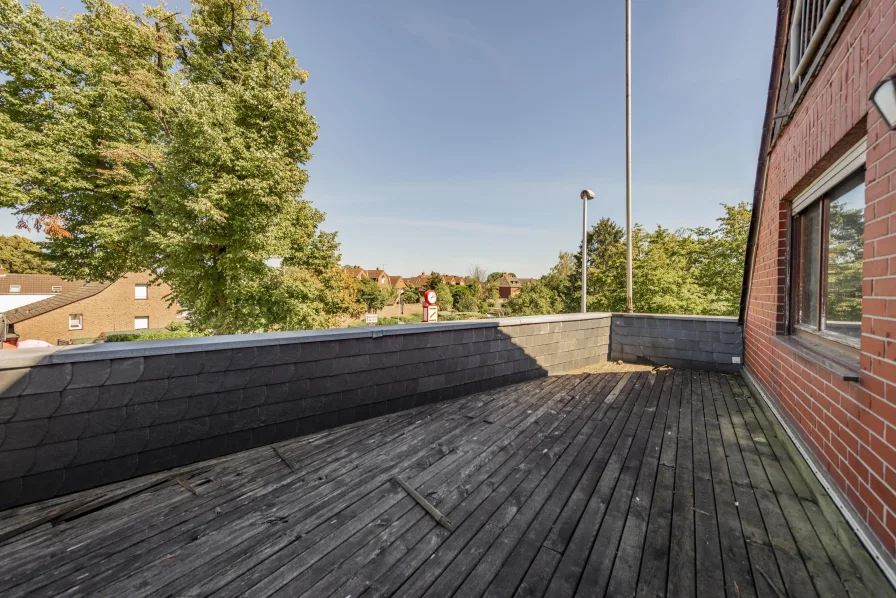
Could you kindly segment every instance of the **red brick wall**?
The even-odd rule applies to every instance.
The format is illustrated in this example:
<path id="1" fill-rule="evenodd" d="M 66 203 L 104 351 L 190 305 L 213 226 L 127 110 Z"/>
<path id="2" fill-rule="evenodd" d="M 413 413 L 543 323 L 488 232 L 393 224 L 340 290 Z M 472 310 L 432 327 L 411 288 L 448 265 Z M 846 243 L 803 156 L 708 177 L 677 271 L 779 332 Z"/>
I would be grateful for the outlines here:
<path id="1" fill-rule="evenodd" d="M 896 70 L 896 4 L 890 0 L 867 0 L 861 2 L 792 118 L 775 143 L 769 161 L 745 330 L 745 361 L 749 369 L 797 423 L 802 436 L 837 485 L 892 556 L 896 554 L 896 133 L 890 133 L 867 98 L 876 82 Z M 783 330 L 789 200 L 865 134 L 869 137 L 866 169 L 866 209 L 863 320 L 861 346 L 861 383 L 848 383 L 769 339 Z"/>

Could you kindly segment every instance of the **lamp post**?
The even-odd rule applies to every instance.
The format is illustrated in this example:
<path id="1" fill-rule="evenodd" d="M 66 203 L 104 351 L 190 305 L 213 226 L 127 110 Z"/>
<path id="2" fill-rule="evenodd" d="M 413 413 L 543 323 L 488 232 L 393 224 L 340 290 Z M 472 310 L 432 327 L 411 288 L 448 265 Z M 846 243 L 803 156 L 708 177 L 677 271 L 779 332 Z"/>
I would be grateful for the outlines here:
<path id="1" fill-rule="evenodd" d="M 580 196 L 583 206 L 582 229 L 582 255 L 581 259 L 582 265 L 581 298 L 581 312 L 586 314 L 587 310 L 586 296 L 587 292 L 587 201 L 594 199 L 595 195 L 593 191 L 586 189 L 581 191 Z"/>
<path id="2" fill-rule="evenodd" d="M 891 131 L 896 130 L 896 74 L 891 74 L 879 82 L 870 94 L 870 99 L 885 121 Z"/>

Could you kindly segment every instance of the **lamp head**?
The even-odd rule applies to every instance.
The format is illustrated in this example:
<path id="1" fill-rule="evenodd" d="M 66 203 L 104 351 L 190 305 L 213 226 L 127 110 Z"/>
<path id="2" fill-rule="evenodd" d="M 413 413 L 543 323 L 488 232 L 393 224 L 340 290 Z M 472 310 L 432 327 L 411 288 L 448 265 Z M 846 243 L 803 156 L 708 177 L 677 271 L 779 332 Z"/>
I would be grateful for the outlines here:
<path id="1" fill-rule="evenodd" d="M 591 200 L 595 198 L 595 193 L 592 191 L 588 189 L 583 189 L 580 194 L 580 198 L 583 200 Z"/>

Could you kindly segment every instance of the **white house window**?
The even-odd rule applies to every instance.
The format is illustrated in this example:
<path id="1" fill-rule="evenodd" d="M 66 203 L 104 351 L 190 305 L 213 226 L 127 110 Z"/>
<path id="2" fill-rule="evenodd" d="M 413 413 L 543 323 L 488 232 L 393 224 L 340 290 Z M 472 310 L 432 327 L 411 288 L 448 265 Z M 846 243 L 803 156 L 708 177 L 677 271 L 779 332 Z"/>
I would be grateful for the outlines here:
<path id="1" fill-rule="evenodd" d="M 61 293 L 62 291 L 62 286 L 52 286 L 50 290 L 54 293 Z"/>
<path id="2" fill-rule="evenodd" d="M 149 316 L 139 316 L 134 318 L 134 330 L 146 329 L 150 328 L 149 327 Z"/>
<path id="3" fill-rule="evenodd" d="M 83 314 L 69 314 L 69 330 L 79 330 L 83 329 Z"/>
<path id="4" fill-rule="evenodd" d="M 144 284 L 135 284 L 135 291 L 134 298 L 139 300 L 143 300 L 148 299 L 148 285 Z"/>
<path id="5" fill-rule="evenodd" d="M 835 19 L 844 0 L 796 0 L 790 31 L 790 79 L 795 82 L 800 77 L 807 73 L 832 23 Z"/>
<path id="6" fill-rule="evenodd" d="M 865 169 L 861 168 L 849 174 L 812 201 L 804 205 L 794 217 L 793 225 L 792 296 L 792 324 L 795 332 L 807 332 L 858 348 L 861 334 L 861 318 L 865 191 Z"/>
<path id="7" fill-rule="evenodd" d="M 10 285 L 9 290 L 10 293 L 18 293 L 22 290 L 21 289 L 20 285 Z"/>

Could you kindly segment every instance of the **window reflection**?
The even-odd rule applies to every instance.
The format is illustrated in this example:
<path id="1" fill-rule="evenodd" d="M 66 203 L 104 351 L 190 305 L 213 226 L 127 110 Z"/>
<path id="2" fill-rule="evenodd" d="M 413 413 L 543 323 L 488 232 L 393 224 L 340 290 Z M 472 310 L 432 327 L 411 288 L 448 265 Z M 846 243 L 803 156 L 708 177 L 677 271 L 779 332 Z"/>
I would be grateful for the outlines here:
<path id="1" fill-rule="evenodd" d="M 832 192 L 829 210 L 829 230 L 827 260 L 827 276 L 824 329 L 859 340 L 861 331 L 862 274 L 864 218 L 864 172 L 860 171 Z"/>

